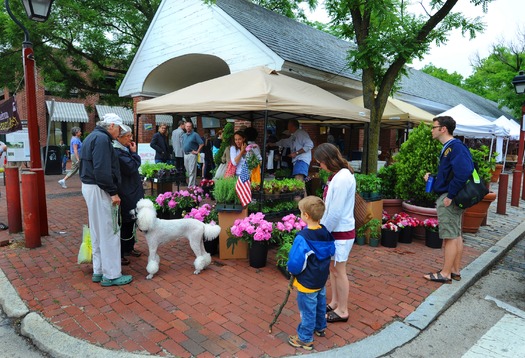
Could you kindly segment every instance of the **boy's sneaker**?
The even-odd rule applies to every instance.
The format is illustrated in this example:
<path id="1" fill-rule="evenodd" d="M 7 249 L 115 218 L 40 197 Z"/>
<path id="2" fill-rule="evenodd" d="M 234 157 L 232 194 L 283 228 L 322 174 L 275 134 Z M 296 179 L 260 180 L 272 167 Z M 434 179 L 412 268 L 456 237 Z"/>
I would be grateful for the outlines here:
<path id="1" fill-rule="evenodd" d="M 67 187 L 65 183 L 65 181 L 66 180 L 62 179 L 58 181 L 59 185 L 63 188 L 66 189 Z"/>
<path id="2" fill-rule="evenodd" d="M 293 335 L 295 336 L 289 336 L 288 343 L 294 347 L 298 348 L 302 348 L 306 350 L 312 350 L 313 348 L 313 341 L 311 342 L 306 343 L 301 341 L 297 335 Z"/>
<path id="3" fill-rule="evenodd" d="M 314 334 L 319 337 L 325 337 L 326 333 L 325 335 L 325 330 L 318 330 L 320 331 L 314 330 Z"/>

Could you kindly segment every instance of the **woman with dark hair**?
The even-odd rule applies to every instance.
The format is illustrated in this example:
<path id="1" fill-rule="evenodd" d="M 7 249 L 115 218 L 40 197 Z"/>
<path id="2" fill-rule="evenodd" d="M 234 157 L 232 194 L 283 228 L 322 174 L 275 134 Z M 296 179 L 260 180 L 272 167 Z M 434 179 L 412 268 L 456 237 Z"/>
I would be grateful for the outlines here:
<path id="1" fill-rule="evenodd" d="M 80 158 L 82 143 L 80 138 L 82 134 L 80 127 L 71 127 L 71 133 L 72 137 L 70 143 L 70 153 L 72 165 L 71 166 L 71 171 L 62 179 L 58 181 L 59 185 L 63 188 L 67 188 L 66 184 L 65 182 L 79 170 L 80 164 Z"/>
<path id="2" fill-rule="evenodd" d="M 334 236 L 336 251 L 332 258 L 333 262 L 330 266 L 330 278 L 332 294 L 331 300 L 327 307 L 327 322 L 347 322 L 349 317 L 348 306 L 349 284 L 346 271 L 346 264 L 355 239 L 355 228 L 354 209 L 356 189 L 356 182 L 353 174 L 353 170 L 335 145 L 328 143 L 323 143 L 315 149 L 314 158 L 319 164 L 321 168 L 332 173 L 327 182 L 323 195 L 325 203 L 325 211 L 320 223 Z"/>
<path id="3" fill-rule="evenodd" d="M 242 166 L 245 161 L 247 142 L 245 134 L 243 131 L 235 131 L 233 138 L 233 142 L 230 148 L 230 158 L 231 162 L 236 168 L 236 173 L 235 171 L 236 176 L 240 176 Z"/>

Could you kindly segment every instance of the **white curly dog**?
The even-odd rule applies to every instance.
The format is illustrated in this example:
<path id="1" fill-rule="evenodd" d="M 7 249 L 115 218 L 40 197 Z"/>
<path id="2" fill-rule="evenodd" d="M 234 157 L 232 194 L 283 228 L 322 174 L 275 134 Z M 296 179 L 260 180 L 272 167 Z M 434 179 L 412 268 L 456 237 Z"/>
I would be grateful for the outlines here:
<path id="1" fill-rule="evenodd" d="M 159 271 L 160 258 L 156 251 L 160 245 L 167 242 L 184 238 L 188 239 L 190 246 L 196 257 L 194 264 L 195 269 L 194 274 L 198 274 L 208 266 L 211 262 L 211 255 L 205 251 L 203 240 L 209 241 L 217 237 L 221 230 L 220 226 L 207 224 L 195 219 L 181 219 L 165 220 L 157 218 L 156 211 L 152 201 L 148 199 L 140 199 L 134 214 L 136 216 L 138 228 L 145 233 L 149 250 L 149 254 L 147 268 L 149 275 L 145 278 L 150 279 Z"/>

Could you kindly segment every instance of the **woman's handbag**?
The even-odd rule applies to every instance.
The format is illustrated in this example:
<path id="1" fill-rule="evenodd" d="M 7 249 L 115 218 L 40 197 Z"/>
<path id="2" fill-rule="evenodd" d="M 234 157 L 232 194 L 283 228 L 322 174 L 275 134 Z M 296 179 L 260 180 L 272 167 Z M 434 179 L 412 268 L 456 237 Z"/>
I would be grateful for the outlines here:
<path id="1" fill-rule="evenodd" d="M 355 225 L 355 229 L 357 229 L 365 224 L 372 219 L 372 214 L 370 211 L 369 205 L 367 203 L 362 197 L 361 195 L 356 192 L 355 198 L 354 213 Z"/>
<path id="2" fill-rule="evenodd" d="M 463 209 L 468 208 L 480 202 L 489 192 L 487 186 L 479 176 L 476 169 L 474 169 L 470 177 L 467 181 L 464 186 L 457 194 L 452 200 L 454 204 Z"/>
<path id="3" fill-rule="evenodd" d="M 228 162 L 227 167 L 224 176 L 225 178 L 230 177 L 234 177 L 236 173 L 236 166 L 231 163 L 233 162 L 229 161 Z"/>

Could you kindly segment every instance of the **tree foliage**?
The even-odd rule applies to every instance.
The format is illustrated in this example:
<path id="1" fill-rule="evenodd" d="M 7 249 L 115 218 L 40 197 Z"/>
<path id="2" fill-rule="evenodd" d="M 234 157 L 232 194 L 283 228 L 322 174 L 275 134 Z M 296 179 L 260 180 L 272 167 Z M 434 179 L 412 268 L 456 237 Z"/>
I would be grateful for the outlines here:
<path id="1" fill-rule="evenodd" d="M 454 85 L 458 87 L 462 87 L 464 79 L 462 75 L 454 71 L 451 75 L 446 69 L 436 67 L 432 63 L 423 67 L 421 71 L 434 77 Z"/>
<path id="2" fill-rule="evenodd" d="M 28 20 L 20 1 L 12 0 L 9 5 L 15 15 L 29 31 L 30 39 L 33 44 L 38 68 L 45 80 L 46 90 L 56 95 L 67 98 L 73 95 L 83 97 L 95 93 L 102 94 L 101 101 L 109 103 L 121 102 L 117 94 L 118 85 L 125 74 L 153 18 L 161 0 L 63 0 L 54 2 L 50 18 L 44 23 L 38 23 Z M 9 17 L 4 7 L 0 13 L 1 24 L 0 29 L 0 82 L 12 91 L 16 90 L 23 77 L 23 71 L 20 55 L 23 36 L 22 31 Z"/>
<path id="3" fill-rule="evenodd" d="M 413 59 L 422 59 L 428 52 L 432 43 L 439 45 L 446 44 L 450 32 L 455 29 L 460 29 L 464 35 L 468 34 L 471 38 L 484 28 L 479 18 L 469 19 L 462 14 L 452 11 L 458 0 L 431 0 L 419 2 L 424 15 L 419 15 L 409 12 L 408 4 L 403 0 L 369 0 L 364 2 L 359 0 L 326 0 L 325 5 L 334 25 L 336 26 L 342 37 L 354 42 L 356 46 L 348 53 L 348 64 L 351 69 L 362 73 L 362 87 L 365 107 L 371 109 L 371 118 L 368 136 L 369 144 L 368 160 L 369 172 L 375 172 L 377 168 L 377 151 L 379 144 L 380 122 L 388 98 L 396 89 L 396 83 L 406 71 L 405 65 L 410 64 Z M 483 7 L 484 12 L 491 0 L 470 0 L 472 4 Z"/>

